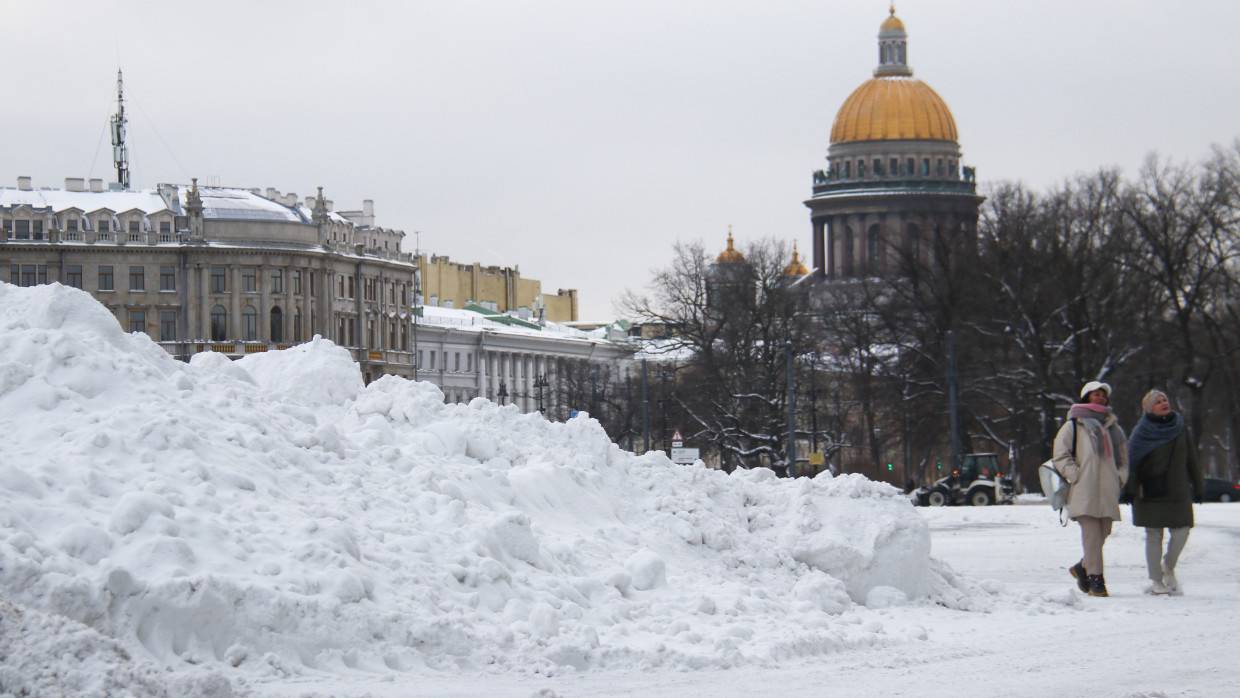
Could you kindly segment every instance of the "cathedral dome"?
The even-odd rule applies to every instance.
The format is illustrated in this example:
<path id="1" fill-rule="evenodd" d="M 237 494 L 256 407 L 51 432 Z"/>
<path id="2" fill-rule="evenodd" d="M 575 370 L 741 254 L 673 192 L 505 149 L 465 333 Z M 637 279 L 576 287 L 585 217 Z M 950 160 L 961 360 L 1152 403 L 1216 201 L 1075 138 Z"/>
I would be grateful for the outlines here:
<path id="1" fill-rule="evenodd" d="M 729 230 L 726 249 L 719 254 L 716 259 L 716 263 L 721 264 L 729 264 L 744 263 L 745 259 L 742 253 L 735 249 L 733 236 L 729 225 Z"/>
<path id="2" fill-rule="evenodd" d="M 839 109 L 832 127 L 830 140 L 831 144 L 864 141 L 898 140 L 957 141 L 957 129 L 951 112 L 942 98 L 931 88 L 920 80 L 904 77 L 878 77 L 866 81 L 853 92 Z"/>
<path id="3" fill-rule="evenodd" d="M 791 277 L 798 277 L 807 275 L 809 271 L 805 264 L 800 260 L 799 255 L 795 241 L 794 240 L 791 262 L 783 269 L 783 275 Z"/>

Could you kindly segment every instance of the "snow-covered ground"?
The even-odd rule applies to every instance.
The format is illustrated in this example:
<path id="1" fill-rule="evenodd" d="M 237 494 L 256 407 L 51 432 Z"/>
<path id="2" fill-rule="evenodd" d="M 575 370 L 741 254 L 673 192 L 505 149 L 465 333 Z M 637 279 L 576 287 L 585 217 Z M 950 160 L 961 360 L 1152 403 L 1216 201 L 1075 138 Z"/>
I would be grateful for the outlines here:
<path id="1" fill-rule="evenodd" d="M 768 470 L 723 474 L 620 451 L 587 416 L 560 425 L 484 401 L 447 406 L 435 387 L 388 377 L 364 387 L 346 352 L 324 340 L 235 362 L 206 353 L 185 366 L 143 337 L 123 334 L 112 316 L 86 294 L 54 285 L 25 289 L 0 286 L 0 695 L 271 696 L 792 695 L 1233 695 L 1226 678 L 1233 627 L 1240 618 L 1240 505 L 1208 505 L 1182 562 L 1183 597 L 1144 596 L 1140 537 L 1123 524 L 1108 547 L 1111 599 L 1082 598 L 1063 569 L 1077 556 L 1076 529 L 1062 527 L 1044 505 L 916 511 L 895 489 L 854 476 L 779 481 Z"/>

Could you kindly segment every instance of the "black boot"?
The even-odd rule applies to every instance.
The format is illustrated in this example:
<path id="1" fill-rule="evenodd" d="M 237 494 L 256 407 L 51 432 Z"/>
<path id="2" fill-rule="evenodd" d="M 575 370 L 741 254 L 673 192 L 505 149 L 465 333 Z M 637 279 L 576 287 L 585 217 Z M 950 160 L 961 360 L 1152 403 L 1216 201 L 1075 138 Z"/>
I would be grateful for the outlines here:
<path id="1" fill-rule="evenodd" d="M 1079 590 L 1083 593 L 1089 593 L 1089 584 L 1087 578 L 1087 573 L 1081 561 L 1075 564 L 1067 569 L 1076 582 Z"/>
<path id="2" fill-rule="evenodd" d="M 1088 595 L 1099 597 L 1107 597 L 1109 596 L 1103 575 L 1088 575 L 1087 579 L 1088 583 Z"/>

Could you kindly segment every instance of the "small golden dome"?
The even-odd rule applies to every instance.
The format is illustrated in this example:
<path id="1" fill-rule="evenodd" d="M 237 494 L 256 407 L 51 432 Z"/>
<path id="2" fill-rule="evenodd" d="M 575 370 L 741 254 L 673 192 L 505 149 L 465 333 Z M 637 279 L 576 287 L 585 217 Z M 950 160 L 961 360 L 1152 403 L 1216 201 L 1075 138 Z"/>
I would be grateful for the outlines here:
<path id="1" fill-rule="evenodd" d="M 731 230 L 731 226 L 729 226 L 726 249 L 718 255 L 716 262 L 720 264 L 743 263 L 745 259 L 741 252 L 735 249 L 733 235 Z"/>
<path id="2" fill-rule="evenodd" d="M 784 268 L 783 272 L 784 276 L 797 277 L 808 275 L 809 270 L 800 260 L 796 242 L 794 240 L 791 262 Z"/>
<path id="3" fill-rule="evenodd" d="M 900 77 L 881 77 L 868 80 L 860 85 L 847 99 L 838 112 L 832 128 L 830 140 L 831 144 L 861 141 L 904 140 L 957 141 L 957 129 L 951 112 L 941 97 L 931 88 L 919 80 Z"/>
<path id="4" fill-rule="evenodd" d="M 903 23 L 895 14 L 894 3 L 890 6 L 889 13 L 889 17 L 884 20 L 880 27 L 880 32 L 884 33 L 889 32 L 905 32 L 905 28 Z"/>

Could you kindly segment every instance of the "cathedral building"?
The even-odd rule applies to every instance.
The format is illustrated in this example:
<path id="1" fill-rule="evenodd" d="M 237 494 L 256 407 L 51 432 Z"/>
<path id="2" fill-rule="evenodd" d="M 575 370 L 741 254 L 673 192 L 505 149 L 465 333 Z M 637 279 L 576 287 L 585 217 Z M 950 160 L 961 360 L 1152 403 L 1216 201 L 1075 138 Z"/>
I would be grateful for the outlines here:
<path id="1" fill-rule="evenodd" d="M 859 85 L 840 107 L 831 130 L 826 168 L 813 173 L 813 196 L 803 203 L 811 210 L 814 273 L 820 277 L 841 278 L 883 275 L 897 271 L 901 259 L 925 260 L 935 245 L 950 244 L 975 237 L 979 203 L 973 168 L 962 166 L 956 123 L 945 101 L 927 84 L 913 77 L 905 27 L 892 8 L 878 33 L 878 63 L 871 78 Z"/>

